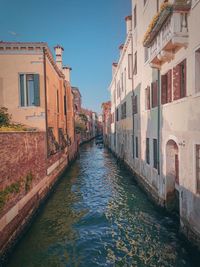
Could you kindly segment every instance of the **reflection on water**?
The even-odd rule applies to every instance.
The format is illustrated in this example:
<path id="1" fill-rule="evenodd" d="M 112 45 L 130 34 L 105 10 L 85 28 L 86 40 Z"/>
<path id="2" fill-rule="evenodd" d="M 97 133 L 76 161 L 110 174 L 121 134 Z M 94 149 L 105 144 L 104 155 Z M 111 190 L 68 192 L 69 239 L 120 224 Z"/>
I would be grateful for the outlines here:
<path id="1" fill-rule="evenodd" d="M 71 267 L 75 266 L 79 267 L 110 266 L 150 266 L 163 266 L 176 266 L 180 267 L 185 266 L 195 266 L 186 248 L 180 240 L 177 234 L 178 228 L 175 222 L 165 214 L 161 213 L 149 202 L 144 193 L 140 191 L 134 181 L 133 177 L 125 170 L 119 168 L 116 164 L 116 160 L 105 149 L 99 149 L 93 144 L 87 144 L 81 148 L 81 156 L 70 169 L 64 175 L 54 192 L 33 223 L 29 230 L 19 243 L 12 255 L 8 266 L 30 267 L 34 266 Z"/>

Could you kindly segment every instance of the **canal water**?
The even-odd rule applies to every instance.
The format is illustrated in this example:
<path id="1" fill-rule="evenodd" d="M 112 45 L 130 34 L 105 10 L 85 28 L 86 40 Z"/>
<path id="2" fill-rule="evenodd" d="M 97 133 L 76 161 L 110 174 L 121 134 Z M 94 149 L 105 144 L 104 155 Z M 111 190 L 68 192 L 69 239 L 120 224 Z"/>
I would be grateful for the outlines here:
<path id="1" fill-rule="evenodd" d="M 8 263 L 8 267 L 67 267 L 124 266 L 140 267 L 144 266 L 167 267 L 200 266 L 178 235 L 178 223 L 154 206 L 136 184 L 132 175 L 126 170 L 118 166 L 115 158 L 105 149 L 99 149 L 93 142 L 80 147 L 80 157 L 63 176 L 50 197 L 42 208 L 29 229 L 20 241 L 13 252 Z"/>

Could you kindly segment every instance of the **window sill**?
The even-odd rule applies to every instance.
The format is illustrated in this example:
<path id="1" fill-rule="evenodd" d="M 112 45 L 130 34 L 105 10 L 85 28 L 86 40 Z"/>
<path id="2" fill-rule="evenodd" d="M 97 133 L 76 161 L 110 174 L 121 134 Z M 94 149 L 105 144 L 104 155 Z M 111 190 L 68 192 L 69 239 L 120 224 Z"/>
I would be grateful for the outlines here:
<path id="1" fill-rule="evenodd" d="M 42 106 L 18 106 L 19 109 L 27 109 L 40 108 Z"/>

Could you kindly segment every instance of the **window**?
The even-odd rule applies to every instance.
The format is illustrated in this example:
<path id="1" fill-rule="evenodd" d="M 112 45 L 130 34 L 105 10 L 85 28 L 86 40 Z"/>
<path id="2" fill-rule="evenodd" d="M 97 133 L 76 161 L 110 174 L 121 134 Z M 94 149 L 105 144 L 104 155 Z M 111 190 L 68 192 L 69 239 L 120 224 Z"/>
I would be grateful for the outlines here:
<path id="1" fill-rule="evenodd" d="M 152 104 L 152 108 L 159 106 L 158 105 L 158 90 L 157 81 L 153 82 L 152 81 L 151 88 L 151 95 L 152 97 L 151 96 Z"/>
<path id="2" fill-rule="evenodd" d="M 134 71 L 133 72 L 135 76 L 137 73 L 137 52 L 135 52 L 134 57 Z"/>
<path id="3" fill-rule="evenodd" d="M 134 28 L 136 28 L 137 24 L 137 13 L 136 6 L 135 4 L 134 11 Z"/>
<path id="4" fill-rule="evenodd" d="M 144 62 L 146 63 L 148 61 L 149 57 L 149 49 L 146 47 L 144 47 Z"/>
<path id="5" fill-rule="evenodd" d="M 128 78 L 131 79 L 132 79 L 132 73 L 133 75 L 132 68 L 132 54 L 128 54 Z"/>
<path id="6" fill-rule="evenodd" d="M 116 121 L 119 121 L 119 109 L 117 107 L 116 112 Z"/>
<path id="7" fill-rule="evenodd" d="M 117 86 L 117 97 L 119 98 L 121 94 L 120 89 L 120 81 L 118 81 Z"/>
<path id="8" fill-rule="evenodd" d="M 172 77 L 172 72 L 170 69 L 167 73 L 167 74 L 161 76 L 161 103 L 163 104 L 171 102 L 172 85 L 172 81 L 171 83 Z"/>
<path id="9" fill-rule="evenodd" d="M 122 93 L 124 89 L 123 76 L 123 71 L 121 74 L 121 87 Z"/>
<path id="10" fill-rule="evenodd" d="M 150 86 L 148 86 L 145 90 L 146 105 L 146 110 L 150 110 Z"/>
<path id="11" fill-rule="evenodd" d="M 39 106 L 40 104 L 40 99 L 39 80 L 39 74 L 21 74 L 19 75 L 20 85 L 20 105 L 23 106 Z"/>
<path id="12" fill-rule="evenodd" d="M 157 139 L 153 139 L 153 167 L 156 169 L 158 169 L 158 159 L 157 154 L 158 156 L 157 145 Z"/>
<path id="13" fill-rule="evenodd" d="M 124 70 L 124 85 L 125 95 L 126 93 L 126 67 Z"/>
<path id="14" fill-rule="evenodd" d="M 137 114 L 138 110 L 137 109 L 137 95 L 133 96 L 132 97 L 132 112 L 133 114 Z"/>
<path id="15" fill-rule="evenodd" d="M 121 106 L 121 119 L 125 119 L 126 117 L 126 102 L 124 102 Z"/>
<path id="16" fill-rule="evenodd" d="M 186 96 L 186 60 L 183 60 L 182 62 L 175 67 L 174 66 L 173 73 L 173 83 L 174 93 L 173 91 L 174 96 L 174 100 L 176 100 L 182 98 Z"/>
<path id="17" fill-rule="evenodd" d="M 67 115 L 67 99 L 66 94 L 66 90 L 65 88 L 64 101 L 64 115 Z"/>
<path id="18" fill-rule="evenodd" d="M 135 155 L 135 150 L 134 152 L 135 148 L 135 146 L 134 143 L 135 145 L 134 139 L 134 135 L 132 135 L 132 155 L 134 159 Z"/>
<path id="19" fill-rule="evenodd" d="M 136 158 L 138 158 L 138 137 L 135 138 L 136 144 Z"/>
<path id="20" fill-rule="evenodd" d="M 196 145 L 196 173 L 197 189 L 197 193 L 200 193 L 200 145 Z"/>
<path id="21" fill-rule="evenodd" d="M 57 89 L 56 96 L 56 103 L 57 111 L 59 114 L 59 93 Z"/>
<path id="22" fill-rule="evenodd" d="M 159 10 L 159 0 L 156 0 L 157 4 L 157 13 Z"/>
<path id="23" fill-rule="evenodd" d="M 150 160 L 149 147 L 149 138 L 146 138 L 146 161 L 149 165 L 150 164 Z"/>
<path id="24" fill-rule="evenodd" d="M 200 47 L 197 51 L 196 49 L 195 56 L 195 90 L 196 94 L 198 92 L 200 92 Z"/>

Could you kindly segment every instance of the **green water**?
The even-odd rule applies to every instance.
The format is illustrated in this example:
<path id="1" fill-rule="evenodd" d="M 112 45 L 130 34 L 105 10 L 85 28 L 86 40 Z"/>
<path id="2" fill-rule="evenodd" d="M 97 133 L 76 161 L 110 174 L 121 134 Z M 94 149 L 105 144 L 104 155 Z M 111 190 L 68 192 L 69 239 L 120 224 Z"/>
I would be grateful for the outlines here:
<path id="1" fill-rule="evenodd" d="M 111 154 L 105 149 L 99 149 L 92 143 L 82 146 L 80 153 L 80 157 L 63 176 L 54 191 L 33 222 L 29 230 L 20 241 L 10 256 L 9 267 L 55 267 L 68 267 L 122 266 L 157 266 L 180 266 L 200 266 L 197 259 L 190 255 L 187 248 L 178 235 L 178 224 L 166 214 L 155 207 L 138 187 L 133 178 L 126 170 L 119 167 Z"/>

